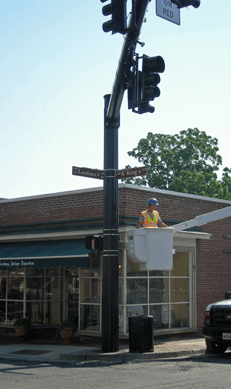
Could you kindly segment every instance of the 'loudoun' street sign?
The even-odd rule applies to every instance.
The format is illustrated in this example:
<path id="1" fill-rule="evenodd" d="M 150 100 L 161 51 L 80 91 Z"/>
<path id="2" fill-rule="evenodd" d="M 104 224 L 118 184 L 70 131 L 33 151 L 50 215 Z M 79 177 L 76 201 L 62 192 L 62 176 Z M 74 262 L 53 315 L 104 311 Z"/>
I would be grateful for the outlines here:
<path id="1" fill-rule="evenodd" d="M 76 175 L 81 176 L 92 178 L 100 179 L 104 179 L 105 178 L 105 174 L 104 170 L 92 169 L 87 168 L 83 167 L 79 167 L 73 166 L 72 169 L 72 175 Z"/>

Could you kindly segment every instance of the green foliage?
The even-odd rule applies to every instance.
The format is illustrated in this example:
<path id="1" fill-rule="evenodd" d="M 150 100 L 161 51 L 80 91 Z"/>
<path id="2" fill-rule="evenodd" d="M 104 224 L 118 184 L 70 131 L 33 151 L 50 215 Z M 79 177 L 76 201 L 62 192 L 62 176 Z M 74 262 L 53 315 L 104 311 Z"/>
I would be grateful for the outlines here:
<path id="1" fill-rule="evenodd" d="M 147 167 L 147 175 L 142 177 L 127 179 L 123 180 L 124 182 L 180 192 L 212 197 L 227 199 L 231 200 L 231 169 L 224 168 L 222 179 L 218 181 L 216 172 L 219 170 L 222 164 L 222 158 L 218 153 L 218 140 L 207 135 L 204 131 L 200 132 L 197 128 L 182 131 L 178 134 L 174 135 L 154 134 L 149 132 L 146 138 L 141 139 L 136 148 L 128 152 L 128 155 L 134 157 L 141 163 Z M 125 167 L 130 169 L 130 166 Z"/>

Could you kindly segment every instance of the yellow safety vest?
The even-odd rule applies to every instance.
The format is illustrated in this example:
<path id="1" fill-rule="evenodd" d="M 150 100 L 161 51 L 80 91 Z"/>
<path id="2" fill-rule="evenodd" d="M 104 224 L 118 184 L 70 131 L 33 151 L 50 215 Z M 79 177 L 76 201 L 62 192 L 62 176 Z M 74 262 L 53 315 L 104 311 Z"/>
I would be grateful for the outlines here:
<path id="1" fill-rule="evenodd" d="M 153 211 L 154 213 L 154 217 L 152 221 L 151 217 L 148 214 L 147 210 L 142 212 L 141 211 L 141 216 L 142 215 L 144 219 L 143 223 L 143 227 L 158 227 L 158 217 L 159 215 L 157 211 Z"/>

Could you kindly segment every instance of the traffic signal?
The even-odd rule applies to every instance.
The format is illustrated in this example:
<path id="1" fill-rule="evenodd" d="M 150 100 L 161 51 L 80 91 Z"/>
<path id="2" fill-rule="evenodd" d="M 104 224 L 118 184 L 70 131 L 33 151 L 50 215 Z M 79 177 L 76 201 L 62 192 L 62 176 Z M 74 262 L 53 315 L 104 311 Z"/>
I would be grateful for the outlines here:
<path id="1" fill-rule="evenodd" d="M 102 12 L 104 16 L 108 16 L 111 15 L 111 20 L 107 21 L 108 22 L 103 23 L 102 27 L 104 32 L 108 32 L 112 31 L 112 34 L 118 33 L 125 34 L 127 30 L 127 0 L 111 0 L 111 2 L 102 8 Z M 109 0 L 101 0 L 102 4 L 103 3 Z"/>
<path id="2" fill-rule="evenodd" d="M 86 249 L 93 251 L 96 250 L 103 251 L 103 236 L 99 235 L 91 235 L 86 237 Z"/>
<path id="3" fill-rule="evenodd" d="M 148 55 L 143 55 L 142 72 L 139 72 L 139 79 L 140 97 L 140 101 L 138 105 L 138 113 L 142 114 L 147 112 L 154 113 L 155 108 L 148 103 L 156 98 L 160 96 L 160 90 L 157 86 L 160 82 L 160 77 L 159 73 L 163 73 L 165 69 L 165 62 L 161 56 L 151 57 L 146 56 Z"/>
<path id="4" fill-rule="evenodd" d="M 172 3 L 176 4 L 178 9 L 190 6 L 194 6 L 192 7 L 197 8 L 200 6 L 200 0 L 171 0 Z"/>

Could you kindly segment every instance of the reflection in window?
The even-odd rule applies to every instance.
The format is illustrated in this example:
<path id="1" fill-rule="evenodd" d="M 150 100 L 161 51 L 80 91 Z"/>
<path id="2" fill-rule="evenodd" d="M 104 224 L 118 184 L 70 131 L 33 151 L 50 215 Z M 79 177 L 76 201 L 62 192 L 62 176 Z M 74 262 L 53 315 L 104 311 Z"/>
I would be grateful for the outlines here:
<path id="1" fill-rule="evenodd" d="M 150 306 L 150 315 L 153 316 L 153 323 L 154 329 L 161 329 L 168 328 L 169 326 L 169 312 L 168 314 L 169 306 L 167 305 L 157 305 L 155 306 Z"/>
<path id="2" fill-rule="evenodd" d="M 127 282 L 127 304 L 138 304 L 147 303 L 147 279 L 141 278 L 137 278 L 133 279 L 128 279 Z"/>
<path id="3" fill-rule="evenodd" d="M 24 281 L 23 277 L 11 276 L 6 278 L 8 278 L 8 299 L 15 300 L 23 300 L 24 286 Z"/>
<path id="4" fill-rule="evenodd" d="M 32 323 L 49 324 L 47 323 L 58 324 L 62 321 L 63 299 L 62 288 L 63 290 L 63 277 L 59 276 L 63 274 L 61 268 L 51 269 L 30 269 L 26 269 L 26 278 L 24 275 L 24 269 L 10 269 L 10 271 L 0 271 L 0 322 L 13 323 L 16 319 L 24 317 L 24 315 L 30 319 Z M 46 273 L 52 275 L 45 278 Z"/>
<path id="5" fill-rule="evenodd" d="M 189 300 L 189 279 L 181 278 L 172 278 L 171 281 L 171 301 L 174 302 L 188 302 Z"/>
<path id="6" fill-rule="evenodd" d="M 149 303 L 157 303 L 168 302 L 169 300 L 169 279 L 167 278 L 150 278 L 149 283 Z"/>
<path id="7" fill-rule="evenodd" d="M 171 318 L 172 328 L 178 328 L 185 327 L 189 327 L 189 304 L 172 304 L 171 307 Z"/>
<path id="8" fill-rule="evenodd" d="M 126 309 L 126 330 L 128 333 L 128 328 L 129 324 L 128 321 L 128 317 L 140 315 L 148 315 L 148 306 L 146 305 L 134 305 L 132 306 L 127 306 Z"/>
<path id="9" fill-rule="evenodd" d="M 8 301 L 7 304 L 7 314 L 8 322 L 13 323 L 14 323 L 14 321 L 22 317 L 23 315 L 23 302 L 15 301 Z"/>
<path id="10" fill-rule="evenodd" d="M 32 277 L 26 279 L 26 299 L 29 300 L 43 300 L 44 298 L 44 276 L 43 278 L 39 277 Z"/>
<path id="11" fill-rule="evenodd" d="M 92 251 L 94 252 L 89 253 L 88 263 L 88 267 L 86 268 L 81 268 L 80 271 L 80 277 L 100 277 L 101 275 L 101 256 L 99 256 L 96 252 Z"/>
<path id="12" fill-rule="evenodd" d="M 82 278 L 80 281 L 80 287 L 81 293 L 80 298 L 80 302 L 96 303 L 100 303 L 100 299 L 101 287 L 100 289 L 101 284 L 100 279 L 86 278 Z"/>
<path id="13" fill-rule="evenodd" d="M 98 305 L 81 305 L 80 308 L 80 328 L 81 330 L 100 331 L 100 306 Z"/>
<path id="14" fill-rule="evenodd" d="M 128 257 L 127 262 L 127 276 L 130 277 L 136 277 L 134 276 L 140 277 L 144 277 L 148 275 L 148 272 L 146 271 L 140 271 L 140 265 L 136 263 L 133 263 Z"/>

